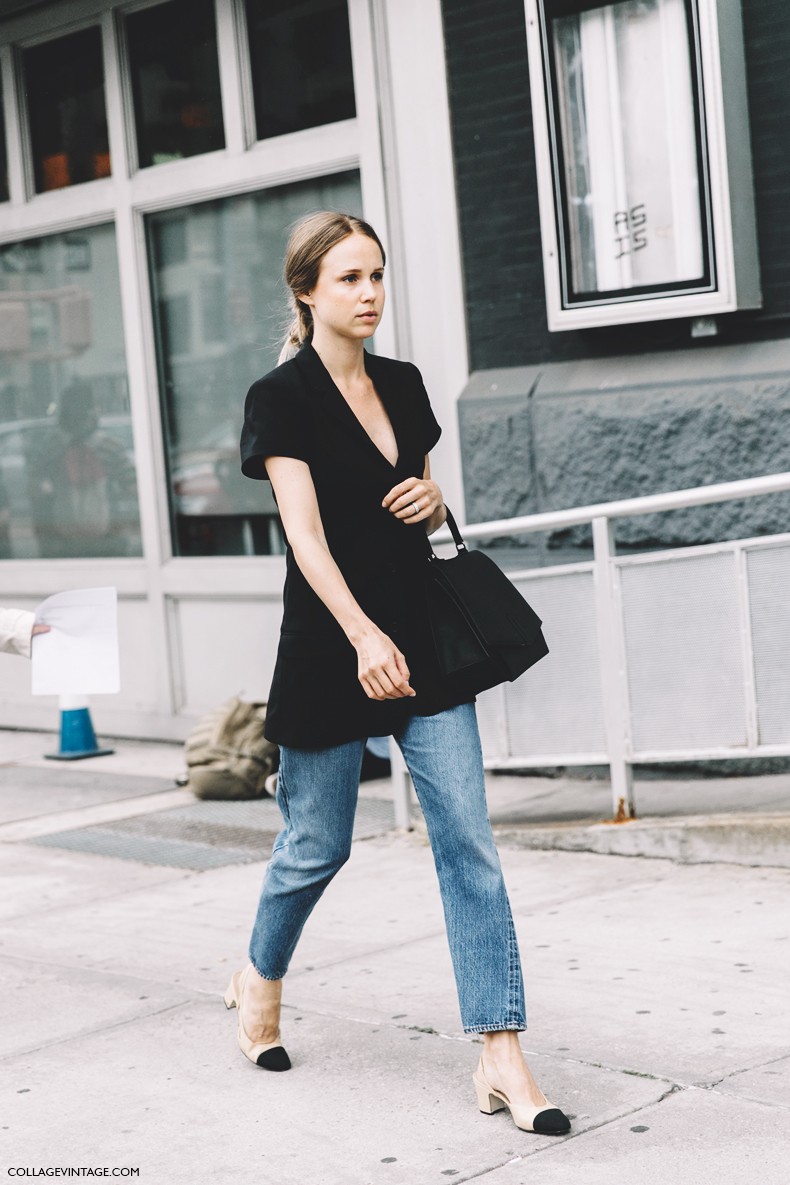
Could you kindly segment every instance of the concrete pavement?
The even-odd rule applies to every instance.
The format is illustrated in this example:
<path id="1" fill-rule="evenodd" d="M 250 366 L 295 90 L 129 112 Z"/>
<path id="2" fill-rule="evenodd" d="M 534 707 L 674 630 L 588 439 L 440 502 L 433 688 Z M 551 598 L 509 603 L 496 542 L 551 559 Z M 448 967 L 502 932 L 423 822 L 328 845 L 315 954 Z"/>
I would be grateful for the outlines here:
<path id="1" fill-rule="evenodd" d="M 39 760 L 46 746 L 36 734 L 0 733 L 0 971 L 4 986 L 0 1044 L 3 1096 L 0 1171 L 51 1166 L 139 1167 L 139 1181 L 159 1185 L 237 1182 L 264 1185 L 416 1185 L 444 1180 L 499 1185 L 613 1185 L 638 1179 L 641 1185 L 785 1185 L 790 1148 L 790 1027 L 787 1016 L 790 928 L 787 868 L 523 848 L 523 835 L 539 828 L 598 827 L 605 786 L 491 777 L 490 799 L 524 961 L 530 1028 L 521 1041 L 547 1094 L 574 1117 L 573 1135 L 558 1141 L 518 1132 L 505 1112 L 486 1117 L 477 1111 L 470 1077 L 480 1045 L 460 1027 L 435 875 L 425 835 L 385 829 L 355 844 L 351 861 L 327 891 L 308 924 L 286 981 L 283 1034 L 295 1067 L 288 1075 L 269 1075 L 246 1062 L 235 1045 L 235 1017 L 220 1001 L 231 971 L 242 965 L 265 859 L 196 871 L 41 844 L 41 839 L 102 820 L 164 816 L 192 798 L 171 784 L 182 763 L 177 747 L 118 743 L 118 754 L 66 768 Z M 783 814 L 785 783 L 751 779 L 730 799 L 708 781 L 676 797 L 688 817 L 728 816 L 746 797 L 752 818 Z M 387 796 L 387 784 L 363 784 L 364 801 Z M 676 808 L 664 825 L 679 828 L 685 819 Z"/>

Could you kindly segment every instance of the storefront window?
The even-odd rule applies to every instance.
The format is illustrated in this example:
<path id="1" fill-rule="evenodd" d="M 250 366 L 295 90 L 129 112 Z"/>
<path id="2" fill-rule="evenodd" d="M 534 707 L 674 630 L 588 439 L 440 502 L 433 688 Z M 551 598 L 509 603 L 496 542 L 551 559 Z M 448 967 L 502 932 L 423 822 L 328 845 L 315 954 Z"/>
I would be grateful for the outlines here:
<path id="1" fill-rule="evenodd" d="M 113 226 L 102 226 L 0 246 L 0 557 L 14 559 L 116 557 L 142 554 L 114 232 Z"/>
<path id="2" fill-rule="evenodd" d="M 126 30 L 133 90 L 139 165 L 144 167 L 221 149 L 225 146 L 221 103 L 216 31 L 213 0 L 170 0 L 166 3 L 127 15 Z"/>
<path id="3" fill-rule="evenodd" d="M 347 4 L 344 0 L 246 0 L 258 139 L 262 139 L 354 117 L 356 113 Z"/>
<path id="4" fill-rule="evenodd" d="M 24 53 L 24 77 L 27 100 L 36 192 L 43 192 L 108 176 L 111 170 L 104 91 L 101 34 L 99 27 L 92 27 L 28 49 Z"/>
<path id="5" fill-rule="evenodd" d="M 291 222 L 313 209 L 332 208 L 359 214 L 361 205 L 358 173 L 351 172 L 151 215 L 147 222 L 158 346 L 165 437 L 169 466 L 174 548 L 179 555 L 272 554 L 284 550 L 270 485 L 242 478 L 239 466 L 239 439 L 244 396 L 251 382 L 275 366 L 287 320 L 285 292 L 281 277 L 283 253 Z"/>
<path id="6" fill-rule="evenodd" d="M 556 18 L 552 23 L 556 75 L 571 295 L 696 285 L 704 284 L 708 267 L 701 188 L 700 126 L 693 46 L 685 0 L 622 0 Z"/>

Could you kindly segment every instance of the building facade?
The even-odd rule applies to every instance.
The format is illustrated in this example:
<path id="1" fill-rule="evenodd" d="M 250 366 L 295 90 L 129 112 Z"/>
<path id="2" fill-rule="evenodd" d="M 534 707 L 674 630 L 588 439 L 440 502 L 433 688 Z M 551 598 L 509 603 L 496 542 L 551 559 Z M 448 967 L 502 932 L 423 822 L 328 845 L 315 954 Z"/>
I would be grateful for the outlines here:
<path id="1" fill-rule="evenodd" d="M 790 175 L 785 143 L 790 105 L 783 78 L 790 51 L 790 10 L 773 0 L 752 0 L 746 4 L 654 0 L 617 4 L 551 2 L 525 5 L 521 0 L 444 0 L 443 11 L 472 377 L 459 402 L 468 521 L 482 521 L 790 470 L 790 249 L 785 231 Z M 629 245 L 634 260 L 646 258 L 637 226 L 632 243 L 623 239 L 623 219 L 630 209 L 650 218 L 647 233 L 670 237 L 672 215 L 650 208 L 661 202 L 664 178 L 684 173 L 665 153 L 683 139 L 681 124 L 704 104 L 706 141 L 686 166 L 686 210 L 697 206 L 709 158 L 726 146 L 714 184 L 733 207 L 715 234 L 740 233 L 751 275 L 744 305 L 718 312 L 704 301 L 681 316 L 677 294 L 662 309 L 648 287 L 620 318 L 616 301 L 583 323 L 561 324 L 564 308 L 547 309 L 546 255 L 559 237 L 541 198 L 541 160 L 553 153 L 559 188 L 570 187 L 568 173 L 576 161 L 556 161 L 561 149 L 534 115 L 536 101 L 553 81 L 528 52 L 528 15 L 533 16 L 557 59 L 571 36 L 583 62 L 582 37 L 607 18 L 633 28 L 618 30 L 620 91 L 594 129 L 592 115 L 583 129 L 587 157 L 594 157 L 596 129 L 605 183 L 618 169 L 625 173 L 624 192 L 601 228 L 612 262 Z M 783 496 L 697 511 L 635 519 L 618 529 L 618 544 L 632 548 L 704 542 L 786 530 L 790 506 Z M 541 563 L 588 546 L 586 532 L 580 529 L 536 542 Z M 689 60 L 672 61 L 661 22 L 675 21 L 676 50 Z M 577 193 L 559 194 L 589 209 L 591 186 L 577 176 Z M 617 122 L 624 163 L 605 139 Z M 565 83 L 578 107 L 594 105 L 581 80 L 582 95 Z M 618 62 L 595 58 L 610 80 Z M 695 48 L 701 59 L 692 81 L 687 76 Z M 725 110 L 715 111 L 718 86 Z M 679 111 L 676 95 L 687 88 Z M 640 24 L 648 41 L 639 45 Z"/>
<path id="2" fill-rule="evenodd" d="M 781 220 L 790 177 L 782 145 L 790 19 L 775 0 L 665 0 L 164 0 L 5 1 L 0 15 L 0 603 L 30 606 L 59 589 L 113 584 L 120 593 L 122 692 L 93 704 L 98 728 L 121 735 L 183 737 L 197 715 L 236 691 L 265 695 L 276 651 L 284 548 L 269 487 L 241 480 L 237 460 L 240 405 L 249 383 L 274 365 L 285 320 L 280 260 L 289 224 L 305 211 L 325 205 L 364 214 L 388 242 L 390 307 L 374 348 L 418 363 L 444 431 L 433 466 L 449 504 L 475 522 L 786 469 L 790 404 L 790 257 Z M 778 498 L 625 524 L 619 542 L 636 549 L 782 530 L 787 503 Z M 25 664 L 0 658 L 0 721 L 7 726 L 52 726 L 53 702 L 30 699 Z M 524 542 L 529 561 L 544 566 L 585 553 L 590 541 L 581 530 Z"/>

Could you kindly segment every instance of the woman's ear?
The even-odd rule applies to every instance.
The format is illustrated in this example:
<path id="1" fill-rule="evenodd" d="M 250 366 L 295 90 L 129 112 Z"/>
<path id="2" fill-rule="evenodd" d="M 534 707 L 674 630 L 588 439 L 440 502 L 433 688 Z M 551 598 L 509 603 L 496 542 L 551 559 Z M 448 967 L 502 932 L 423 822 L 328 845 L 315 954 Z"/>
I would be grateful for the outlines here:
<path id="1" fill-rule="evenodd" d="M 310 308 L 314 307 L 314 301 L 310 293 L 296 294 L 296 300 Z"/>

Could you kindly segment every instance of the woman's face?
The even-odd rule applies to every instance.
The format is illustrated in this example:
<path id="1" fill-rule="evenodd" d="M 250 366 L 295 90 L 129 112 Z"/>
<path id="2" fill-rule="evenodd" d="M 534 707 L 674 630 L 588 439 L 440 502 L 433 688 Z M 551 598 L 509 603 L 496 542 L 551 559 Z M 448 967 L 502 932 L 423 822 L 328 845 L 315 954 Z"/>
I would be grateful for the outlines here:
<path id="1" fill-rule="evenodd" d="M 317 282 L 312 291 L 301 296 L 301 300 L 312 309 L 315 330 L 333 333 L 348 339 L 367 339 L 374 333 L 382 316 L 385 300 L 383 277 L 384 269 L 380 250 L 376 243 L 366 235 L 353 233 L 330 249 L 322 259 Z"/>

